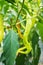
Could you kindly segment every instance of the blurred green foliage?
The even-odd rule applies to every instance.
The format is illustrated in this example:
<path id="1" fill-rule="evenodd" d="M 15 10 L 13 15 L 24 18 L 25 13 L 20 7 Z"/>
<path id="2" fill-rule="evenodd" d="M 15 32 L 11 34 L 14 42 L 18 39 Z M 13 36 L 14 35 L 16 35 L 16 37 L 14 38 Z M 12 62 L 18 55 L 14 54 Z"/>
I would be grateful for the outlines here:
<path id="1" fill-rule="evenodd" d="M 13 64 L 18 65 L 38 65 L 39 60 L 41 52 L 39 45 L 38 41 L 39 43 L 39 37 L 41 37 L 42 42 L 43 40 L 43 0 L 0 0 L 0 14 L 4 15 L 3 16 L 3 20 L 4 24 L 2 25 L 4 25 L 4 29 L 5 35 L 3 41 L 3 52 L 0 58 L 0 62 L 1 61 L 6 65 L 15 65 Z M 32 17 L 34 13 L 34 17 L 35 15 L 34 11 L 35 12 L 37 12 L 36 20 L 37 24 L 36 22 L 35 24 L 31 31 L 30 30 L 30 35 L 28 37 L 28 41 L 30 41 L 31 39 L 32 51 L 30 53 L 25 55 L 26 54 L 21 54 L 19 53 L 17 57 L 16 54 L 17 51 L 19 47 L 20 48 L 24 46 L 23 41 L 19 36 L 17 31 L 16 24 L 19 19 L 20 23 L 19 21 L 20 24 L 21 22 L 20 27 L 22 29 L 20 29 L 23 35 L 24 31 L 24 30 L 22 26 L 21 25 L 21 24 L 23 24 L 25 28 L 26 24 L 26 17 L 27 13 Z M 38 13 L 37 11 L 38 9 Z"/>

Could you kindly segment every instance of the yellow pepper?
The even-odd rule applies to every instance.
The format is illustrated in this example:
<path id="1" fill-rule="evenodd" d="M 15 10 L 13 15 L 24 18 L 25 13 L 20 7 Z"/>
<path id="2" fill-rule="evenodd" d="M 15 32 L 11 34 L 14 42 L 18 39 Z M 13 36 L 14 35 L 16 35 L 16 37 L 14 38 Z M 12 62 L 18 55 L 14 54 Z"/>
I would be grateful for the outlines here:
<path id="1" fill-rule="evenodd" d="M 3 23 L 3 19 L 1 14 L 0 16 L 0 44 L 2 41 L 4 36 L 4 32 Z"/>

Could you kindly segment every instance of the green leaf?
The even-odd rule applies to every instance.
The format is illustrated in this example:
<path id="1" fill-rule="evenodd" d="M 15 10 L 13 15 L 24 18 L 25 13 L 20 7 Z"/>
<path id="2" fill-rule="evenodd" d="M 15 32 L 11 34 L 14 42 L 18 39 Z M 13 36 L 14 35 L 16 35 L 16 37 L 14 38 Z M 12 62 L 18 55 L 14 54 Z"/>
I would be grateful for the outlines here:
<path id="1" fill-rule="evenodd" d="M 31 57 L 31 53 L 27 54 L 29 55 L 22 54 L 18 54 L 18 55 L 16 59 L 16 65 L 31 65 L 31 62 L 30 64 L 29 60 Z"/>
<path id="2" fill-rule="evenodd" d="M 6 63 L 5 61 L 6 65 L 14 65 L 15 57 L 16 59 L 16 54 L 18 47 L 18 38 L 16 33 L 12 30 L 10 30 L 8 34 L 5 38 L 4 43 L 4 48 L 3 46 L 4 52 L 3 54 L 6 58 Z"/>
<path id="3" fill-rule="evenodd" d="M 40 34 L 42 41 L 43 39 L 43 24 L 42 23 L 38 23 L 37 25 L 38 31 L 39 29 L 39 34 Z"/>
<path id="4" fill-rule="evenodd" d="M 26 55 L 22 54 L 19 54 L 16 59 L 16 65 L 26 65 L 24 64 L 25 62 Z"/>
<path id="5" fill-rule="evenodd" d="M 39 41 L 39 37 L 36 31 L 33 31 L 32 43 L 33 52 L 32 56 L 33 54 L 32 58 L 33 56 L 32 65 L 38 65 L 39 60 L 41 52 L 38 42 Z"/>
<path id="6" fill-rule="evenodd" d="M 36 31 L 33 31 L 32 42 L 33 50 L 36 50 L 34 49 L 36 44 L 38 44 L 39 38 L 39 37 Z"/>
<path id="7" fill-rule="evenodd" d="M 9 3 L 14 4 L 15 0 L 4 0 L 7 1 Z"/>

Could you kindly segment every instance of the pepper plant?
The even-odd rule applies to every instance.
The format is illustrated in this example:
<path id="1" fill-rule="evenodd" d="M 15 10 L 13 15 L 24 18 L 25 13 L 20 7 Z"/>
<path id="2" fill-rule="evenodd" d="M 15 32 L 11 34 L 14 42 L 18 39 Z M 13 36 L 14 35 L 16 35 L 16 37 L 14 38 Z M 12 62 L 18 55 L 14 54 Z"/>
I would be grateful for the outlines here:
<path id="1" fill-rule="evenodd" d="M 40 57 L 41 51 L 39 44 L 39 40 L 43 41 L 43 1 L 41 0 L 0 0 L 0 60 L 3 64 L 4 62 L 4 65 L 38 65 Z"/>

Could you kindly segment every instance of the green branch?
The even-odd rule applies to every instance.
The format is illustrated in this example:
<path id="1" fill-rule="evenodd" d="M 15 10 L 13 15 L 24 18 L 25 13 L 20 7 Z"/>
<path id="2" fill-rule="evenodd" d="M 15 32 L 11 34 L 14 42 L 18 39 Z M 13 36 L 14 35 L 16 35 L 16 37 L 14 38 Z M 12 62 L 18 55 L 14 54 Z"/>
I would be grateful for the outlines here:
<path id="1" fill-rule="evenodd" d="M 17 21 L 19 16 L 22 10 L 24 3 L 25 0 L 23 0 L 22 6 L 17 16 L 16 23 Z"/>

